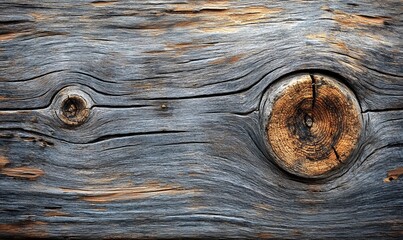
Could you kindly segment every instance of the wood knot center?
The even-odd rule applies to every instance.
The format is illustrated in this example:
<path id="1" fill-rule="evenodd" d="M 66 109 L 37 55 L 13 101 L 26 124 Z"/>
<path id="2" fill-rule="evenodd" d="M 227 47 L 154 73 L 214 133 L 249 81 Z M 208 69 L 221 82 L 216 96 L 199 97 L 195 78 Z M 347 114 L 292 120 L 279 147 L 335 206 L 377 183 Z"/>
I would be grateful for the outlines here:
<path id="1" fill-rule="evenodd" d="M 77 97 L 73 97 L 75 98 L 70 98 L 66 99 L 62 106 L 63 110 L 62 111 L 65 117 L 71 119 L 77 118 L 82 112 L 85 108 L 85 103 L 82 98 Z"/>
<path id="2" fill-rule="evenodd" d="M 307 114 L 305 117 L 304 122 L 305 125 L 309 128 L 311 128 L 313 124 L 313 120 L 311 116 Z"/>
<path id="3" fill-rule="evenodd" d="M 345 85 L 333 78 L 319 74 L 300 74 L 300 75 L 281 80 L 270 88 L 263 111 L 267 112 L 267 118 L 265 124 L 269 151 L 275 161 L 286 170 L 298 176 L 315 178 L 326 176 L 346 162 L 356 147 L 361 132 L 362 122 L 360 107 L 354 95 Z"/>
<path id="4" fill-rule="evenodd" d="M 90 112 L 91 104 L 90 99 L 87 94 L 79 90 L 69 87 L 71 88 L 64 89 L 60 92 L 58 97 L 54 106 L 57 117 L 66 125 L 72 127 L 78 126 L 86 122 L 89 116 Z"/>

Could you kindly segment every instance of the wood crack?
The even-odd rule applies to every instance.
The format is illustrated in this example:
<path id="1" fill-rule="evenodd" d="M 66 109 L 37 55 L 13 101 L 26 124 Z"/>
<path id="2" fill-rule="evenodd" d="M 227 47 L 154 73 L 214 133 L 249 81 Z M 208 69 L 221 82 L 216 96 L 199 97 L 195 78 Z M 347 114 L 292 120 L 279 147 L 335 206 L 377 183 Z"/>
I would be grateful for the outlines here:
<path id="1" fill-rule="evenodd" d="M 313 110 L 315 105 L 316 99 L 316 94 L 317 96 L 316 89 L 316 82 L 315 78 L 313 74 L 311 74 L 309 75 L 312 81 L 312 110 Z"/>
<path id="2" fill-rule="evenodd" d="M 403 108 L 386 108 L 384 109 L 368 109 L 361 112 L 364 113 L 375 113 L 380 112 L 378 113 L 385 112 L 399 111 L 403 111 Z"/>
<path id="3" fill-rule="evenodd" d="M 188 131 L 172 130 L 170 131 L 153 131 L 147 132 L 129 133 L 115 134 L 105 135 L 90 141 L 86 142 L 88 144 L 92 144 L 102 142 L 109 140 L 120 138 L 130 137 L 135 136 L 154 135 L 160 134 L 158 135 L 165 134 L 169 134 L 184 133 Z"/>
<path id="4" fill-rule="evenodd" d="M 161 131 L 153 131 L 145 132 L 129 133 L 115 134 L 105 135 L 92 140 L 86 142 L 82 142 L 82 143 L 70 141 L 53 136 L 46 135 L 46 134 L 30 130 L 28 130 L 21 128 L 0 128 L 0 132 L 2 131 L 17 132 L 25 132 L 34 135 L 40 136 L 45 138 L 49 138 L 57 140 L 61 142 L 67 143 L 75 145 L 92 144 L 94 144 L 114 139 L 121 138 L 136 136 L 154 135 L 163 134 L 170 134 L 185 133 L 189 131 L 186 131 L 179 130 Z M 9 139 L 15 137 L 21 137 L 14 135 L 16 134 L 9 135 L 11 134 L 7 134 L 4 136 L 0 135 L 0 139 L 3 138 Z M 55 144 L 47 140 L 41 140 L 44 142 L 49 144 L 46 145 L 51 146 Z"/>
<path id="5" fill-rule="evenodd" d="M 342 160 L 341 162 L 340 157 L 337 151 L 333 145 L 332 148 L 337 160 L 341 163 L 342 163 Z"/>

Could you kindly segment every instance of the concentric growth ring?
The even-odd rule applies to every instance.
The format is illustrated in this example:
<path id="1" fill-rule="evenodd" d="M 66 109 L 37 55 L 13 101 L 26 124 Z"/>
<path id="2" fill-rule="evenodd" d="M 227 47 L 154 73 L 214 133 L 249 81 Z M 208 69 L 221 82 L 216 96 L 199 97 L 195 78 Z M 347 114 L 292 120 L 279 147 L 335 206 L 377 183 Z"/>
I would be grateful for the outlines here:
<path id="1" fill-rule="evenodd" d="M 283 80 L 273 85 L 267 93 L 263 111 L 266 112 L 265 125 L 269 150 L 276 162 L 286 170 L 296 175 L 304 177 L 320 177 L 326 175 L 346 162 L 358 143 L 362 126 L 362 119 L 359 105 L 353 93 L 342 83 L 331 77 L 319 74 L 301 74 Z"/>

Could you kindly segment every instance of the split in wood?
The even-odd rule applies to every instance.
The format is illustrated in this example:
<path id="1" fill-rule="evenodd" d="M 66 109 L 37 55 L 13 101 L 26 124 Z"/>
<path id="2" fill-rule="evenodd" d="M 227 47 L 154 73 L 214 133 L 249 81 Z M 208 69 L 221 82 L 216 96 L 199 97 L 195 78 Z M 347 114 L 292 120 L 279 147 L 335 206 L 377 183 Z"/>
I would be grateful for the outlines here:
<path id="1" fill-rule="evenodd" d="M 266 130 L 266 144 L 273 159 L 283 168 L 289 172 L 301 177 L 317 178 L 327 176 L 347 161 L 358 143 L 363 123 L 359 104 L 352 92 L 343 84 L 331 77 L 318 74 L 301 74 L 280 81 L 272 86 L 266 94 L 263 104 L 263 126 Z"/>

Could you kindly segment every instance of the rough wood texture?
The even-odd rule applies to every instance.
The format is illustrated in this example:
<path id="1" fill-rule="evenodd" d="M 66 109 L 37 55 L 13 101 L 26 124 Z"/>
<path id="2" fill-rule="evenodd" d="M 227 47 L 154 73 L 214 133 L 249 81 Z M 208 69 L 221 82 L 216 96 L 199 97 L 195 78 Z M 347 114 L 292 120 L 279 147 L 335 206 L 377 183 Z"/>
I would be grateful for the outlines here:
<path id="1" fill-rule="evenodd" d="M 306 239 L 341 238 L 401 238 L 403 231 L 403 187 L 401 177 L 403 161 L 402 1 L 184 1 L 87 1 L 83 0 L 35 1 L 2 0 L 0 4 L 0 238 L 16 237 L 119 238 L 229 237 Z M 354 92 L 362 110 L 363 128 L 355 156 L 334 175 L 321 179 L 296 178 L 278 166 L 267 151 L 260 107 L 264 95 L 277 80 L 301 72 L 322 73 L 340 80 Z M 66 93 L 77 93 L 88 104 L 89 115 L 82 121 L 76 121 L 77 111 L 66 105 L 67 119 L 81 123 L 72 126 L 60 118 Z"/>
<path id="2" fill-rule="evenodd" d="M 356 147 L 361 134 L 362 124 L 362 119 L 360 107 L 353 93 L 345 86 L 335 79 L 321 74 L 300 74 L 281 80 L 271 86 L 264 96 L 263 104 L 260 112 L 264 117 L 263 123 L 267 133 L 267 146 L 274 160 L 287 171 L 299 176 L 312 178 L 325 177 L 347 162 Z"/>

